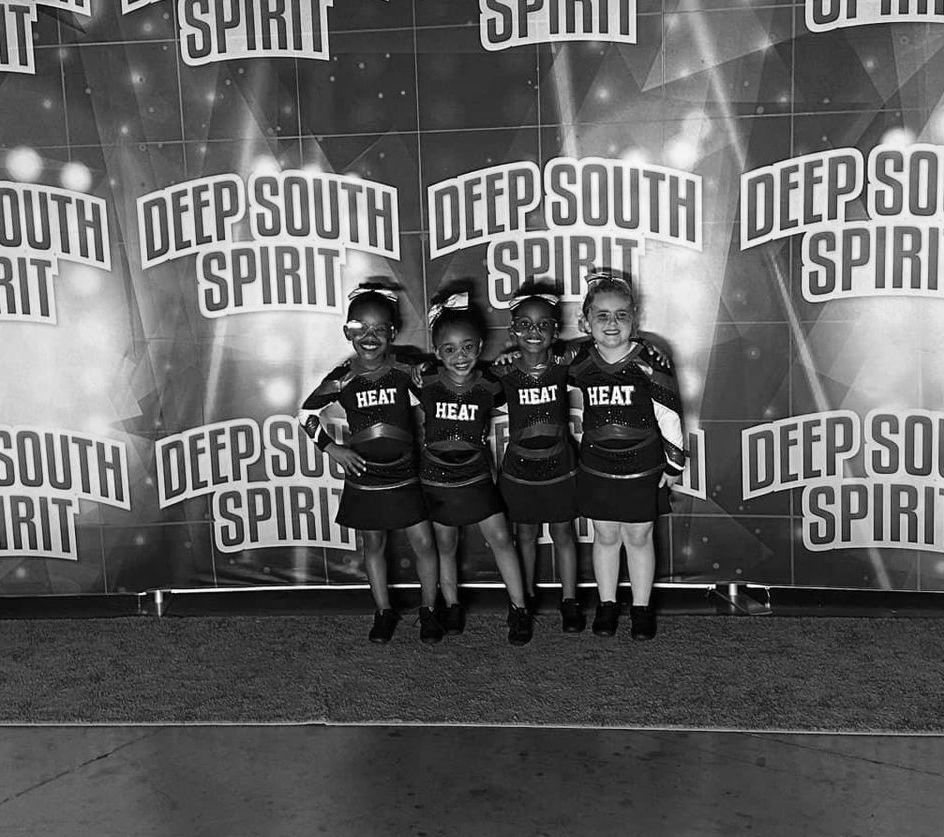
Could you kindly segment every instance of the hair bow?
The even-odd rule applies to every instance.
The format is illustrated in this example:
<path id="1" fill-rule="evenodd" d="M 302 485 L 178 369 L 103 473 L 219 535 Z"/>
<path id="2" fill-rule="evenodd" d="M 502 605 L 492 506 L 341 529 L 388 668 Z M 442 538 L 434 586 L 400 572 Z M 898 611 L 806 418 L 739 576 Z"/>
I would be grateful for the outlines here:
<path id="1" fill-rule="evenodd" d="M 558 297 L 552 294 L 544 293 L 531 293 L 513 298 L 509 306 L 512 311 L 526 301 L 530 299 L 540 299 L 548 303 L 552 306 L 557 306 L 560 301 Z"/>
<path id="2" fill-rule="evenodd" d="M 455 293 L 451 295 L 442 302 L 433 304 L 429 309 L 427 317 L 429 327 L 432 328 L 435 323 L 445 310 L 466 310 L 469 306 L 469 296 L 468 292 Z"/>
<path id="3" fill-rule="evenodd" d="M 365 287 L 361 286 L 353 289 L 348 295 L 348 300 L 353 300 L 362 295 L 370 293 L 378 294 L 395 304 L 398 300 L 398 296 L 396 292 L 391 289 L 382 287 Z"/>
<path id="4" fill-rule="evenodd" d="M 595 283 L 606 279 L 620 283 L 631 289 L 632 287 L 630 281 L 620 275 L 604 270 L 596 270 L 587 275 L 585 282 L 588 288 Z"/>

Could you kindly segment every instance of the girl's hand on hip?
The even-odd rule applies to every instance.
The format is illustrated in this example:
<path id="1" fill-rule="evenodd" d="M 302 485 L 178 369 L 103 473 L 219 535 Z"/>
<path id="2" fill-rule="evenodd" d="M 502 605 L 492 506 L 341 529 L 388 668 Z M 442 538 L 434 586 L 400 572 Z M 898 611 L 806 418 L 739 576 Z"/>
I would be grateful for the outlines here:
<path id="1" fill-rule="evenodd" d="M 676 485 L 680 479 L 681 475 L 671 475 L 664 472 L 661 477 L 659 485 L 660 488 L 664 486 L 670 488 L 670 489 Z"/>
<path id="2" fill-rule="evenodd" d="M 359 476 L 364 474 L 367 469 L 367 465 L 366 460 L 353 450 L 348 447 L 333 443 L 325 449 L 330 458 L 340 465 L 346 475 Z"/>

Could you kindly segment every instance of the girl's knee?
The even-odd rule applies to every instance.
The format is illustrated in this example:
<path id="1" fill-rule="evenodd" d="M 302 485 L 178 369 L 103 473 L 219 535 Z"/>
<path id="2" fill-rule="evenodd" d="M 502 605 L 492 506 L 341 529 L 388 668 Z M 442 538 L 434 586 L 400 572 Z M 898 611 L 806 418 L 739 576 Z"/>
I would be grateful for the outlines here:
<path id="1" fill-rule="evenodd" d="M 381 530 L 362 531 L 363 546 L 366 553 L 375 553 L 384 551 L 386 544 L 386 532 Z"/>
<path id="2" fill-rule="evenodd" d="M 422 554 L 430 554 L 435 552 L 436 548 L 436 543 L 431 533 L 427 532 L 415 535 L 412 539 L 412 546 L 415 552 Z"/>
<path id="3" fill-rule="evenodd" d="M 492 550 L 495 551 L 512 548 L 513 544 L 512 537 L 507 529 L 497 529 L 499 530 L 489 532 L 485 536 Z"/>
<path id="4" fill-rule="evenodd" d="M 652 541 L 654 527 L 652 523 L 642 523 L 638 524 L 631 524 L 625 527 L 624 532 L 624 539 L 627 545 L 634 547 L 643 547 L 649 545 Z"/>
<path id="5" fill-rule="evenodd" d="M 572 522 L 566 522 L 564 523 L 552 523 L 549 527 L 551 539 L 555 547 L 559 547 L 569 545 L 574 542 L 574 536 Z"/>
<path id="6" fill-rule="evenodd" d="M 519 523 L 515 525 L 515 532 L 517 540 L 522 543 L 534 543 L 538 536 L 540 529 L 540 524 L 523 523 Z"/>
<path id="7" fill-rule="evenodd" d="M 424 522 L 415 525 L 407 530 L 407 536 L 414 551 L 418 553 L 427 553 L 432 552 L 435 548 L 435 540 L 429 524 Z"/>
<path id="8" fill-rule="evenodd" d="M 621 543 L 621 534 L 619 524 L 603 524 L 598 522 L 594 522 L 594 542 L 605 547 L 615 546 Z"/>
<path id="9" fill-rule="evenodd" d="M 437 525 L 435 529 L 435 542 L 440 551 L 451 552 L 456 551 L 458 544 L 458 528 L 442 526 Z"/>
<path id="10" fill-rule="evenodd" d="M 513 547 L 513 543 L 509 526 L 502 515 L 496 515 L 480 523 L 480 530 L 493 552 L 505 550 Z"/>

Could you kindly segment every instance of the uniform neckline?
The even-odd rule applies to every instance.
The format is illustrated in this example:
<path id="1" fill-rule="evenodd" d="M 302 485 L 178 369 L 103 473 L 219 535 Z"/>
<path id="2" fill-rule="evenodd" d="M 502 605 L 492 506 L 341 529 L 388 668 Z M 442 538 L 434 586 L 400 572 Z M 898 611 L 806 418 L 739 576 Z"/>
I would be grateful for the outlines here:
<path id="1" fill-rule="evenodd" d="M 528 368 L 524 366 L 521 355 L 513 360 L 514 367 L 529 377 L 536 379 L 543 377 L 550 371 L 553 366 L 553 358 L 549 352 L 547 361 L 539 367 Z"/>
<path id="2" fill-rule="evenodd" d="M 641 344 L 634 339 L 631 347 L 627 354 L 617 361 L 613 362 L 609 362 L 603 357 L 595 343 L 591 345 L 591 350 L 595 355 L 599 365 L 611 369 L 617 369 L 622 368 L 637 359 L 642 349 Z"/>
<path id="3" fill-rule="evenodd" d="M 444 368 L 439 371 L 439 379 L 446 387 L 454 392 L 459 393 L 469 389 L 480 380 L 482 373 L 480 369 L 475 368 L 470 376 L 461 384 L 455 382 L 447 373 Z"/>
<path id="4" fill-rule="evenodd" d="M 393 364 L 393 360 L 388 352 L 382 363 L 377 367 L 373 369 L 369 369 L 364 366 L 359 356 L 355 354 L 351 362 L 351 371 L 356 374 L 366 376 L 383 372 L 389 370 Z"/>

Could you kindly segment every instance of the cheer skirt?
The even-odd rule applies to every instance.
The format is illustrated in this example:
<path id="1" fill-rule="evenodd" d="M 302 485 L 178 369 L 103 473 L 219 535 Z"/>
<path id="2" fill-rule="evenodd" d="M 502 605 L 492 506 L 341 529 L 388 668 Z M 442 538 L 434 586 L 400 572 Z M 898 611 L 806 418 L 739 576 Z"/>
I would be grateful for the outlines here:
<path id="1" fill-rule="evenodd" d="M 583 445 L 577 476 L 577 504 L 580 515 L 594 520 L 626 522 L 649 522 L 664 514 L 671 512 L 668 488 L 659 486 L 665 465 L 660 463 L 640 472 L 626 473 L 626 458 L 623 451 L 594 445 Z"/>
<path id="2" fill-rule="evenodd" d="M 552 523 L 573 520 L 577 515 L 576 492 L 576 459 L 573 446 L 569 439 L 563 439 L 549 448 L 527 448 L 510 442 L 504 457 L 499 484 L 501 495 L 507 507 L 509 519 L 517 523 Z"/>
<path id="3" fill-rule="evenodd" d="M 430 521 L 445 525 L 458 526 L 474 524 L 504 510 L 500 495 L 492 478 L 484 449 L 468 452 L 449 452 L 444 456 L 427 448 L 423 452 L 421 462 L 421 484 Z"/>
<path id="4" fill-rule="evenodd" d="M 391 462 L 366 461 L 367 466 L 365 474 L 359 477 L 346 476 L 335 521 L 340 525 L 357 530 L 389 530 L 406 528 L 426 519 L 426 510 L 417 474 L 415 456 L 410 452 Z"/>

